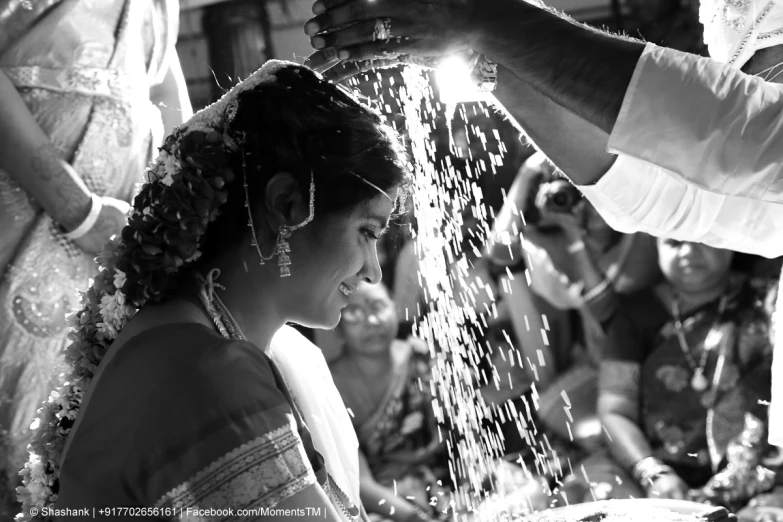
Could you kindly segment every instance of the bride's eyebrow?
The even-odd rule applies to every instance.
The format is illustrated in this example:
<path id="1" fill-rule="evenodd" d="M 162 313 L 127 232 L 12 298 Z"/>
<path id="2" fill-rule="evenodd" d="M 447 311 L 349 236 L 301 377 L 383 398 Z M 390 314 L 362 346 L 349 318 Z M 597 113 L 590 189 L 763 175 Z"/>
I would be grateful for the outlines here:
<path id="1" fill-rule="evenodd" d="M 389 228 L 389 217 L 385 216 L 369 214 L 365 218 L 376 223 L 380 228 L 385 230 Z"/>

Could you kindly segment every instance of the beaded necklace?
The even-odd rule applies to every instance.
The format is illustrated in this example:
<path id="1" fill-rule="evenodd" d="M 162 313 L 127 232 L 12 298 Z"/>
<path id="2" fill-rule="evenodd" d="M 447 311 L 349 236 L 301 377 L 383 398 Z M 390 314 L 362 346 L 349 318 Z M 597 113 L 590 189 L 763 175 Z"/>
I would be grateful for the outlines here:
<path id="1" fill-rule="evenodd" d="M 729 297 L 725 295 L 721 297 L 716 318 L 705 339 L 704 346 L 698 366 L 691 353 L 691 349 L 687 341 L 680 313 L 680 296 L 675 292 L 672 302 L 672 312 L 675 320 L 674 324 L 679 344 L 682 351 L 689 365 L 693 371 L 693 375 L 690 382 L 692 389 L 700 394 L 709 388 L 710 384 L 705 374 L 707 360 L 712 347 L 712 342 L 716 328 L 719 324 L 725 311 Z"/>

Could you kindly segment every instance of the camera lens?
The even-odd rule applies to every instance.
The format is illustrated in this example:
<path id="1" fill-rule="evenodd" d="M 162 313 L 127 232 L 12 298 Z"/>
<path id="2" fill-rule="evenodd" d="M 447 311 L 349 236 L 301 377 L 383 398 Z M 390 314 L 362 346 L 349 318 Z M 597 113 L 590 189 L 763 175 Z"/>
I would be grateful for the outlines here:
<path id="1" fill-rule="evenodd" d="M 569 193 L 564 191 L 558 191 L 551 195 L 551 205 L 558 207 L 568 207 L 571 199 Z"/>

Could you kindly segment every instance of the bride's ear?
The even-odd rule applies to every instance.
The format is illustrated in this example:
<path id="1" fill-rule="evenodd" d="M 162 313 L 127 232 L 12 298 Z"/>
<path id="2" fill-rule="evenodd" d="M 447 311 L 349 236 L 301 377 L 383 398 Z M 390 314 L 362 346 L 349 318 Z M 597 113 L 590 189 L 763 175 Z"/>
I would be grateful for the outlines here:
<path id="1" fill-rule="evenodd" d="M 309 214 L 309 201 L 305 201 L 303 187 L 290 172 L 281 171 L 272 176 L 266 184 L 265 199 L 265 207 L 269 223 L 273 230 L 277 230 L 282 225 L 292 226 L 302 222 Z"/>

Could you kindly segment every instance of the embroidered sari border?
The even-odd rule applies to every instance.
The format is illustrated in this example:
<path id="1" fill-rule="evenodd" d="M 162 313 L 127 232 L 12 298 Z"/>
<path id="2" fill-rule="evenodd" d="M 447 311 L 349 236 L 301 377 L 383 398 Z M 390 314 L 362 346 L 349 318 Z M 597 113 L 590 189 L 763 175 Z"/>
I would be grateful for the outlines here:
<path id="1" fill-rule="evenodd" d="M 198 508 L 237 508 L 273 506 L 316 482 L 315 475 L 310 467 L 298 434 L 288 425 L 256 438 L 231 451 L 164 495 L 154 504 L 158 507 L 168 507 L 177 509 Z"/>

